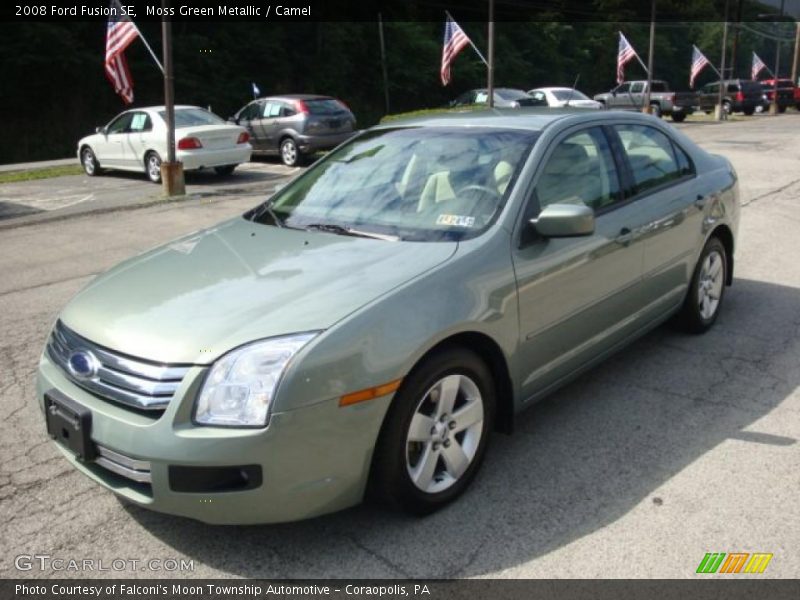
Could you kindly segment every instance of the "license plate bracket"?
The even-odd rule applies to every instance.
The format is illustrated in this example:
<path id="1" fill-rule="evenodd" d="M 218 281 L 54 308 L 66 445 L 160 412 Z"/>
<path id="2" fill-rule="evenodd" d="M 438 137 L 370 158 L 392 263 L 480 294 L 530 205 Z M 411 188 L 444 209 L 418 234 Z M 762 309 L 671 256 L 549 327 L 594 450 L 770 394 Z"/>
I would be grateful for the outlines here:
<path id="1" fill-rule="evenodd" d="M 96 448 L 91 439 L 91 427 L 92 415 L 90 410 L 56 390 L 51 390 L 44 394 L 44 399 L 47 431 L 50 437 L 76 455 L 80 460 L 87 461 L 95 460 L 97 454 Z"/>

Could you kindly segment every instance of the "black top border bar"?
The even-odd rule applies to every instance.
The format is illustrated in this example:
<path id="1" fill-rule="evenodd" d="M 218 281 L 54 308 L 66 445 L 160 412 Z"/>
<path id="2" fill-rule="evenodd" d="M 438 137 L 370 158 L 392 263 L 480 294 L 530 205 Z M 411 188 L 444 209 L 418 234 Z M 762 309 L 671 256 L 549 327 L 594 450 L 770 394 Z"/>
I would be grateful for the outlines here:
<path id="1" fill-rule="evenodd" d="M 168 0 L 167 16 L 176 22 L 206 22 L 255 21 L 274 23 L 291 22 L 337 22 L 376 21 L 379 14 L 384 21 L 443 21 L 446 9 L 457 21 L 478 22 L 487 20 L 490 0 L 325 0 Z M 494 0 L 495 22 L 539 21 L 586 22 L 645 22 L 651 19 L 651 3 L 641 0 L 619 0 L 612 3 L 613 11 L 606 0 Z M 105 21 L 109 18 L 110 2 L 103 0 L 16 0 L 1 7 L 0 22 L 69 21 Z M 657 5 L 657 22 L 720 21 L 724 19 L 724 0 L 716 1 L 711 5 L 693 0 L 658 0 Z M 120 0 L 135 22 L 162 20 L 164 13 L 161 0 Z M 751 0 L 743 0 L 753 14 L 763 13 L 763 6 Z"/>

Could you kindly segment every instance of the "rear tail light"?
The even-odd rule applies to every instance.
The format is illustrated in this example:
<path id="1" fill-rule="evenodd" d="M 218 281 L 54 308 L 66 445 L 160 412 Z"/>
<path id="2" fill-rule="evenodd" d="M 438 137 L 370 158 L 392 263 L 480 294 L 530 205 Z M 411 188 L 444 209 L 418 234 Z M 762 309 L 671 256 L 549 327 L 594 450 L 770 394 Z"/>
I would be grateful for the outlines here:
<path id="1" fill-rule="evenodd" d="M 745 97 L 743 92 L 742 91 L 738 91 L 735 96 L 735 100 L 739 102 L 740 102 L 744 101 Z"/>
<path id="2" fill-rule="evenodd" d="M 246 132 L 241 132 L 237 140 L 237 144 L 243 144 L 248 142 L 250 138 L 249 134 Z"/>
<path id="3" fill-rule="evenodd" d="M 202 148 L 202 144 L 198 138 L 194 137 L 186 137 L 179 140 L 177 144 L 177 148 L 181 150 L 186 150 L 197 149 Z"/>
<path id="4" fill-rule="evenodd" d="M 295 101 L 295 108 L 298 113 L 309 114 L 310 112 L 307 105 L 306 105 L 304 101 L 300 100 L 296 100 L 298 101 Z"/>

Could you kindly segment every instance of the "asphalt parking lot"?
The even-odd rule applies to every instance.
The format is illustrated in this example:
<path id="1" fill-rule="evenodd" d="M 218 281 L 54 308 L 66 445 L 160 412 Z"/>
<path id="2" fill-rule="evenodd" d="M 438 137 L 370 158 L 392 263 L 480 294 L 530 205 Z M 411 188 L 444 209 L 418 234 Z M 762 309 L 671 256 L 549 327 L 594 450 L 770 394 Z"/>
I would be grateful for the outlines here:
<path id="1" fill-rule="evenodd" d="M 728 123 L 683 124 L 680 128 L 710 151 L 730 157 L 740 175 L 743 205 L 735 278 L 715 329 L 697 338 L 661 327 L 521 416 L 514 436 L 496 435 L 481 474 L 465 497 L 438 514 L 419 520 L 367 505 L 302 523 L 252 527 L 216 527 L 150 512 L 122 503 L 70 467 L 48 440 L 34 394 L 34 373 L 38 357 L 55 316 L 68 299 L 97 274 L 130 255 L 243 211 L 279 176 L 244 183 L 233 175 L 228 193 L 200 193 L 192 200 L 8 228 L 0 232 L 0 401 L 5 416 L 0 427 L 1 577 L 82 576 L 86 573 L 15 569 L 15 556 L 41 554 L 68 559 L 193 559 L 193 572 L 129 570 L 96 572 L 88 576 L 157 577 L 362 577 L 673 578 L 696 577 L 695 570 L 706 552 L 767 552 L 775 555 L 762 577 L 793 578 L 800 576 L 800 299 L 800 113 Z M 27 189 L 66 189 L 82 182 L 45 180 L 0 186 L 0 199 Z M 96 185 L 140 186 L 131 176 L 114 177 Z"/>

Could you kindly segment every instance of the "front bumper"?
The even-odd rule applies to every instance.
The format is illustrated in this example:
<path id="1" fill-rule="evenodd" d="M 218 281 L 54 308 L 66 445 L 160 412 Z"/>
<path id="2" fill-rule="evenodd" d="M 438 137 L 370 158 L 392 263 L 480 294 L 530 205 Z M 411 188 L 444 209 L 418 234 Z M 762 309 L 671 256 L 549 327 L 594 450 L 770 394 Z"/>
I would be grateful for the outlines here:
<path id="1" fill-rule="evenodd" d="M 176 150 L 176 159 L 183 164 L 184 170 L 194 170 L 204 168 L 208 168 L 231 165 L 238 165 L 249 161 L 252 153 L 252 146 L 248 143 L 244 144 L 238 144 L 234 147 L 230 147 L 219 149 L 209 149 L 201 148 L 193 150 Z"/>
<path id="2" fill-rule="evenodd" d="M 194 426 L 191 422 L 192 402 L 205 372 L 204 367 L 192 367 L 165 413 L 155 418 L 96 397 L 71 382 L 45 353 L 40 360 L 36 394 L 43 410 L 44 395 L 54 388 L 92 412 L 91 438 L 94 443 L 123 457 L 142 469 L 149 468 L 149 481 L 135 481 L 94 461 L 84 462 L 58 443 L 57 447 L 76 468 L 108 489 L 145 508 L 216 524 L 245 524 L 293 521 L 339 510 L 359 503 L 363 497 L 375 441 L 392 396 L 341 408 L 337 399 L 324 400 L 306 408 L 273 414 L 266 429 L 238 429 Z M 179 493 L 170 482 L 170 467 L 221 467 L 257 464 L 262 475 L 258 487 L 236 491 Z"/>

